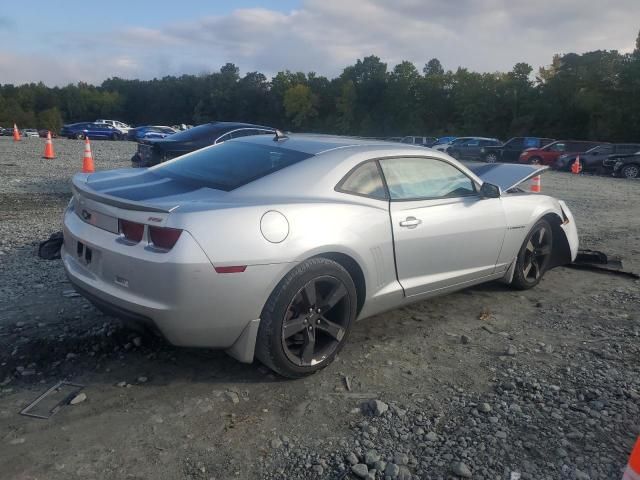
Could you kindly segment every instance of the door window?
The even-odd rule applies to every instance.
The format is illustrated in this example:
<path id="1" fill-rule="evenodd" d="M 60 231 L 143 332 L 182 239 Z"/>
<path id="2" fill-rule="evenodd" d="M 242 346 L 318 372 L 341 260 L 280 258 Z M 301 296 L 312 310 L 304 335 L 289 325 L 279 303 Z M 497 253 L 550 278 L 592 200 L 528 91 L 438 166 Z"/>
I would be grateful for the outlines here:
<path id="1" fill-rule="evenodd" d="M 338 185 L 336 189 L 342 192 L 365 196 L 380 199 L 386 199 L 386 194 L 381 176 L 378 167 L 374 161 L 369 161 L 357 167 L 344 178 Z"/>
<path id="2" fill-rule="evenodd" d="M 439 160 L 415 157 L 411 158 L 386 159 L 380 161 L 384 176 L 386 180 L 391 200 L 405 200 L 428 199 L 447 198 L 467 196 L 477 194 L 474 182 L 459 170 L 446 162 Z"/>

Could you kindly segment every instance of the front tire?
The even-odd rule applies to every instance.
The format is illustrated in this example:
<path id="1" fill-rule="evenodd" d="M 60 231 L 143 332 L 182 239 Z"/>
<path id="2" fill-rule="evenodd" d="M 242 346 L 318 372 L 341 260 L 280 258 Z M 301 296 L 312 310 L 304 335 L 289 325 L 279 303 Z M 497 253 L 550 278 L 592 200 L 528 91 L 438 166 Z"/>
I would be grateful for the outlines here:
<path id="1" fill-rule="evenodd" d="M 75 139 L 80 140 L 84 139 L 84 135 L 80 133 L 76 133 L 78 134 L 75 134 Z"/>
<path id="2" fill-rule="evenodd" d="M 620 175 L 625 178 L 638 178 L 640 175 L 640 166 L 633 164 L 628 164 L 623 167 L 620 171 Z"/>
<path id="3" fill-rule="evenodd" d="M 357 312 L 357 296 L 354 283 L 348 272 L 338 263 L 329 259 L 318 257 L 307 260 L 296 267 L 283 278 L 273 291 L 262 312 L 256 344 L 256 356 L 260 361 L 280 375 L 290 378 L 300 378 L 314 373 L 330 364 L 346 342 Z"/>
<path id="4" fill-rule="evenodd" d="M 534 165 L 541 165 L 542 161 L 540 157 L 533 157 L 529 160 L 529 164 Z"/>
<path id="5" fill-rule="evenodd" d="M 551 226 L 548 221 L 542 219 L 535 224 L 527 236 L 518 254 L 514 275 L 511 286 L 519 290 L 524 290 L 532 288 L 540 282 L 546 271 L 551 257 L 553 241 L 552 230 Z"/>

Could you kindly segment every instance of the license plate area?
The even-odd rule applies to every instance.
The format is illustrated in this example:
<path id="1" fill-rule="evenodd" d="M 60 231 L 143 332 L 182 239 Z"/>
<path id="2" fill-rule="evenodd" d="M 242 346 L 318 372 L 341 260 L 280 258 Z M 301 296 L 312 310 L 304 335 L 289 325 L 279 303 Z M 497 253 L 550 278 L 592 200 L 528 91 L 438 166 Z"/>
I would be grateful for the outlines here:
<path id="1" fill-rule="evenodd" d="M 98 252 L 94 249 L 88 246 L 79 240 L 77 243 L 76 252 L 79 261 L 83 264 L 88 267 L 93 267 L 92 270 L 96 270 L 97 262 L 99 256 Z"/>

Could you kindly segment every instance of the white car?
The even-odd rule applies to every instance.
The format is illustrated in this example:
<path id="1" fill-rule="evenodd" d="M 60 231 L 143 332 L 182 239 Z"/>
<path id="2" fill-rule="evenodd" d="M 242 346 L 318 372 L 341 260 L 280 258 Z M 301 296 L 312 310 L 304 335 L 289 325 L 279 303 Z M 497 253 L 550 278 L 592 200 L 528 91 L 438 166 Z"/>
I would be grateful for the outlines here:
<path id="1" fill-rule="evenodd" d="M 99 119 L 94 122 L 97 123 L 110 125 L 118 130 L 122 133 L 126 135 L 132 128 L 132 127 L 122 122 L 116 120 L 100 119 Z"/>
<path id="2" fill-rule="evenodd" d="M 37 130 L 35 129 L 23 129 L 21 133 L 23 137 L 28 137 L 39 138 L 39 134 Z"/>

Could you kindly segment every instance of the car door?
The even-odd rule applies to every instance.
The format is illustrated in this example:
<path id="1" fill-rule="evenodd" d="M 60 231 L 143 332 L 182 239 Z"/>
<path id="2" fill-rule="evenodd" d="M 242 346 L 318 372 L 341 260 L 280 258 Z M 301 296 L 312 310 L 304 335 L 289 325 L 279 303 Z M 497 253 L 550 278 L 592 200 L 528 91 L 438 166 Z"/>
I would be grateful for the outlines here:
<path id="1" fill-rule="evenodd" d="M 470 159 L 474 159 L 478 157 L 480 153 L 481 143 L 479 139 L 472 139 L 467 142 L 464 145 L 461 158 L 466 160 Z"/>
<path id="2" fill-rule="evenodd" d="M 524 149 L 525 142 L 523 137 L 513 137 L 510 141 L 506 143 L 503 147 L 502 162 L 515 162 L 519 159 L 520 154 Z"/>
<path id="3" fill-rule="evenodd" d="M 407 296 L 414 296 L 477 280 L 494 273 L 505 233 L 506 221 L 501 198 L 483 199 L 477 192 L 477 186 L 473 180 L 451 163 L 440 159 L 424 157 L 403 157 L 379 160 L 389 192 L 391 217 L 398 279 Z"/>

